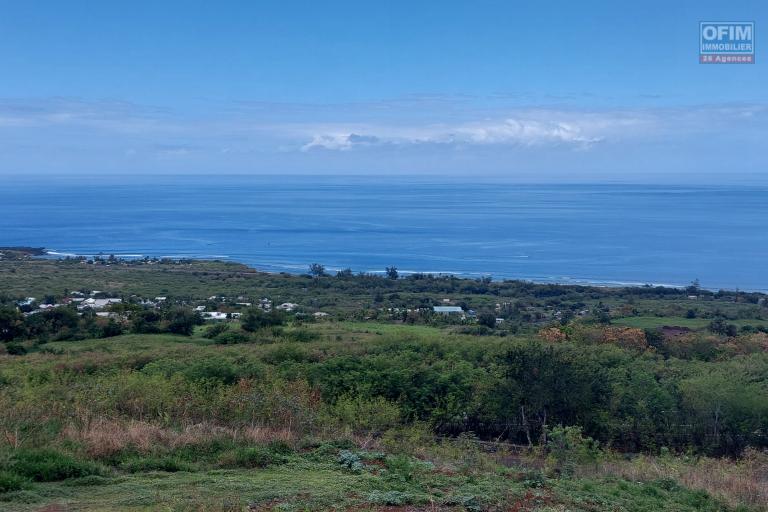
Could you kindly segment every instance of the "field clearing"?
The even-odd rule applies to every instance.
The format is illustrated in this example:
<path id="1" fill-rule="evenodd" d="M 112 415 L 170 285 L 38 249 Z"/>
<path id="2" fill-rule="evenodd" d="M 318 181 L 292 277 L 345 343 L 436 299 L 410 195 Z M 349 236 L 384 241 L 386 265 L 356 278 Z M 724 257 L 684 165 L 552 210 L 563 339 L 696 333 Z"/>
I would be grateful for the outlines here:
<path id="1" fill-rule="evenodd" d="M 639 316 L 635 317 L 624 317 L 613 319 L 612 323 L 625 326 L 646 329 L 652 329 L 666 326 L 673 327 L 683 327 L 696 330 L 699 329 L 705 329 L 711 321 L 711 319 L 703 318 L 691 318 L 666 316 L 662 317 L 650 316 Z M 735 325 L 740 328 L 747 325 L 756 326 L 768 326 L 768 321 L 757 319 L 737 319 L 733 320 L 726 320 L 727 323 Z"/>
<path id="2" fill-rule="evenodd" d="M 625 317 L 612 319 L 612 323 L 619 325 L 644 329 L 651 329 L 665 326 L 674 327 L 683 327 L 691 329 L 699 329 L 704 328 L 709 324 L 710 320 L 701 318 L 668 317 L 640 316 L 635 317 Z"/>

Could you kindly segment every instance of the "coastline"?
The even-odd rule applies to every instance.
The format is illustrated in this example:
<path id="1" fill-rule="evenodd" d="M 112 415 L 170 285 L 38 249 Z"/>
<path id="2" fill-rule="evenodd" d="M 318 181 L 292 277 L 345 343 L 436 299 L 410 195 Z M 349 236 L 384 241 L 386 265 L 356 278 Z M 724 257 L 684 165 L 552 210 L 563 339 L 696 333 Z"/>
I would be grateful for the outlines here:
<path id="1" fill-rule="evenodd" d="M 402 276 L 417 274 L 426 274 L 438 276 L 453 276 L 460 279 L 478 279 L 486 277 L 502 281 L 519 281 L 543 284 L 605 288 L 626 288 L 657 287 L 675 289 L 685 289 L 689 284 L 680 284 L 609 279 L 586 277 L 562 276 L 541 276 L 519 275 L 489 272 L 485 273 L 420 269 L 397 269 Z M 294 264 L 258 263 L 244 261 L 225 255 L 208 256 L 186 255 L 149 255 L 130 252 L 112 254 L 116 258 L 130 261 L 146 258 L 204 261 L 216 261 L 242 264 L 256 271 L 272 274 L 286 273 L 296 275 L 306 274 L 309 263 L 305 265 Z M 44 259 L 85 258 L 106 257 L 111 254 L 105 252 L 93 254 L 82 254 L 45 248 L 43 254 L 34 257 Z M 721 291 L 756 293 L 768 293 L 767 289 L 731 287 L 715 287 L 701 286 L 702 290 L 713 292 Z M 384 269 L 352 268 L 352 272 L 377 275 L 386 273 Z M 343 270 L 341 266 L 323 264 L 331 274 Z"/>

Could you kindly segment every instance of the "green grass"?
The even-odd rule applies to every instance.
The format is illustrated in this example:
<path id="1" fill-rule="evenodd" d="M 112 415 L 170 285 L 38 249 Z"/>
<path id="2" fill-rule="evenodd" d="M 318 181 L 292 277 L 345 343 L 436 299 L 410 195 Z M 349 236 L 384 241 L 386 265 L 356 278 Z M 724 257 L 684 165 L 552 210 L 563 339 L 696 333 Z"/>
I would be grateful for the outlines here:
<path id="1" fill-rule="evenodd" d="M 445 335 L 444 330 L 436 327 L 421 325 L 398 324 L 374 322 L 346 322 L 342 325 L 342 329 L 348 332 L 364 334 L 372 334 L 381 336 L 388 335 L 394 335 L 400 337 L 405 337 L 409 336 L 418 337 L 422 339 L 435 339 Z"/>
<path id="2" fill-rule="evenodd" d="M 23 511 L 40 510 L 43 506 L 57 504 L 83 511 L 218 510 L 243 510 L 247 505 L 280 506 L 279 510 L 326 510 L 356 507 L 360 510 L 374 510 L 376 505 L 436 506 L 442 510 L 485 510 L 499 508 L 513 510 L 564 510 L 573 511 L 620 510 L 630 512 L 648 512 L 662 510 L 676 512 L 715 512 L 729 510 L 704 493 L 688 490 L 670 482 L 639 483 L 616 479 L 588 480 L 543 480 L 543 485 L 530 487 L 530 483 L 516 476 L 518 472 L 508 470 L 447 474 L 416 462 L 411 463 L 424 468 L 413 473 L 402 473 L 399 465 L 382 469 L 374 465 L 353 473 L 334 462 L 315 462 L 304 459 L 285 465 L 263 469 L 216 470 L 196 472 L 154 472 L 120 475 L 110 479 L 71 480 L 65 482 L 37 484 L 31 489 L 8 493 L 1 498 L 8 510 Z"/>
<path id="3" fill-rule="evenodd" d="M 634 317 L 624 317 L 613 319 L 612 323 L 625 326 L 646 329 L 651 329 L 665 326 L 680 327 L 684 327 L 695 330 L 700 329 L 705 329 L 711 321 L 711 319 L 701 318 L 692 318 L 665 316 L 660 317 L 652 316 L 638 316 Z M 758 326 L 764 326 L 768 324 L 765 320 L 755 319 L 738 319 L 736 320 L 726 320 L 727 323 L 736 325 L 739 328 L 747 325 Z"/>
<path id="4" fill-rule="evenodd" d="M 625 317 L 613 319 L 612 323 L 619 325 L 644 329 L 651 329 L 666 326 L 684 327 L 692 329 L 699 329 L 704 328 L 709 324 L 710 319 L 696 318 L 691 319 L 682 317 L 674 317 L 666 316 L 662 317 L 648 316 L 638 316 L 636 317 Z"/>

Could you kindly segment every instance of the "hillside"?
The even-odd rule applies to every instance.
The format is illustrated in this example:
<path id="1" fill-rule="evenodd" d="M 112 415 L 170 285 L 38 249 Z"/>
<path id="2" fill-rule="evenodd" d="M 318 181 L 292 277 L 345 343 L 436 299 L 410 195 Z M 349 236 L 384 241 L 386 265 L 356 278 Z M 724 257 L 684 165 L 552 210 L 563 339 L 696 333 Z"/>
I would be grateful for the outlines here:
<path id="1" fill-rule="evenodd" d="M 89 263 L 28 260 L 0 263 L 1 316 L 5 355 L 0 355 L 0 499 L 7 510 L 215 510 L 674 510 L 765 510 L 767 505 L 768 337 L 764 331 L 766 303 L 760 294 L 695 290 L 586 288 L 426 276 L 394 279 L 371 276 L 300 276 L 259 273 L 241 266 L 211 262 Z M 447 304 L 460 308 L 462 315 L 434 313 L 433 307 Z M 223 311 L 222 321 L 201 320 L 200 312 Z"/>

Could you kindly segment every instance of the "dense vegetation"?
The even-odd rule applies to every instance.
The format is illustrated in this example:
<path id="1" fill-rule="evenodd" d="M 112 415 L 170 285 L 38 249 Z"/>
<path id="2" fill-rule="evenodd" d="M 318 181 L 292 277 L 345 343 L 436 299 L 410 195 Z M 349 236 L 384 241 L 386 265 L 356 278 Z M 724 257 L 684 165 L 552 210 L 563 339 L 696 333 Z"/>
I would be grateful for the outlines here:
<path id="1" fill-rule="evenodd" d="M 16 509 L 82 496 L 90 509 L 114 499 L 124 507 L 241 510 L 243 506 L 293 508 L 431 506 L 464 510 L 726 510 L 730 507 L 766 507 L 768 434 L 768 336 L 763 330 L 768 313 L 763 295 L 690 290 L 582 288 L 418 276 L 272 276 L 218 263 L 112 264 L 24 261 L 0 264 L 0 333 L 7 356 L 0 356 L 0 497 Z M 68 290 L 94 291 L 123 297 L 106 318 L 67 305 L 25 316 L 16 303 L 22 297 L 51 295 L 54 302 Z M 196 486 L 209 481 L 211 503 L 179 493 L 150 497 L 142 489 L 158 489 L 151 472 L 160 472 L 171 486 Z M 194 305 L 241 313 L 240 320 L 203 325 Z M 234 305 L 254 303 L 263 297 L 300 304 L 295 313 Z M 476 311 L 475 317 L 438 316 L 425 307 L 449 302 Z M 169 297 L 154 308 L 141 301 L 162 294 Z M 741 457 L 740 463 L 707 457 Z"/>

